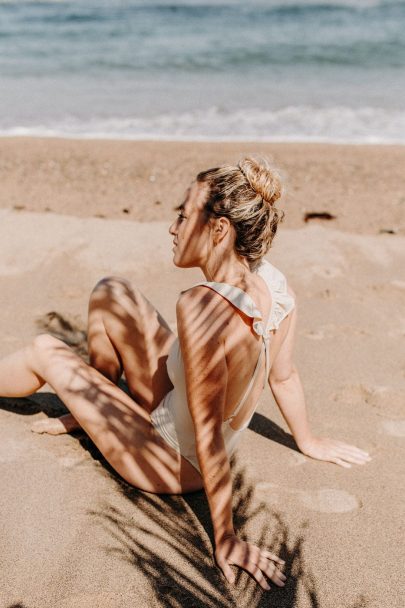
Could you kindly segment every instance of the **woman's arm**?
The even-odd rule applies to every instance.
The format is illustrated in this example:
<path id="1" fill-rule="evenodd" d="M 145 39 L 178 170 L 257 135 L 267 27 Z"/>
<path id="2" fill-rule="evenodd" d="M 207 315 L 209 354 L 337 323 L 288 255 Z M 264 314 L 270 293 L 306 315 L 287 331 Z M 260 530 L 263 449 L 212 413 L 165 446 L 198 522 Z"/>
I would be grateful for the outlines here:
<path id="1" fill-rule="evenodd" d="M 177 304 L 177 326 L 185 373 L 188 404 L 194 424 L 197 454 L 210 509 L 216 543 L 228 535 L 234 534 L 232 519 L 232 503 L 231 494 L 232 490 L 229 461 L 226 453 L 221 429 L 223 417 L 227 380 L 227 369 L 221 332 L 221 315 L 224 311 L 220 301 L 216 311 L 213 305 L 215 300 L 206 287 L 197 287 L 182 294 Z"/>
<path id="2" fill-rule="evenodd" d="M 306 455 L 316 459 L 329 461 L 348 468 L 353 464 L 365 464 L 370 458 L 368 453 L 355 447 L 333 439 L 313 436 L 309 425 L 304 393 L 299 373 L 293 362 L 293 350 L 297 317 L 297 312 L 295 307 L 289 318 L 288 330 L 269 374 L 269 384 L 276 402 L 293 435 L 299 449 Z"/>
<path id="3" fill-rule="evenodd" d="M 196 450 L 210 510 L 215 540 L 215 556 L 218 564 L 230 582 L 234 582 L 234 576 L 229 564 L 239 565 L 249 571 L 264 589 L 268 588 L 263 572 L 277 584 L 282 586 L 285 578 L 278 568 L 283 562 L 273 555 L 237 538 L 234 531 L 232 513 L 232 484 L 229 461 L 223 440 L 222 429 L 227 383 L 227 368 L 225 354 L 224 331 L 234 312 L 227 302 L 216 293 L 203 287 L 196 287 L 181 295 L 177 304 L 177 319 L 178 333 L 184 365 L 188 404 L 194 425 L 196 441 Z"/>

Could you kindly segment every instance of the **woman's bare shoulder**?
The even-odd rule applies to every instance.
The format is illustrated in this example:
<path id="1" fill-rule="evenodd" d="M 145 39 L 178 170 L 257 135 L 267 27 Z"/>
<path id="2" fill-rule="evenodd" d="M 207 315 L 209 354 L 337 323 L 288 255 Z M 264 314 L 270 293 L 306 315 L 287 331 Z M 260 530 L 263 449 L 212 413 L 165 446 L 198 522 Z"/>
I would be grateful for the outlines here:
<path id="1" fill-rule="evenodd" d="M 176 307 L 181 310 L 185 310 L 189 308 L 195 309 L 197 307 L 205 308 L 208 305 L 213 305 L 224 308 L 229 307 L 229 305 L 226 300 L 216 291 L 208 286 L 202 285 L 196 285 L 182 292 L 181 293 L 177 301 Z"/>
<path id="2" fill-rule="evenodd" d="M 206 286 L 201 285 L 197 285 L 181 293 L 177 301 L 176 308 L 177 322 L 190 324 L 198 321 L 198 325 L 200 328 L 206 325 L 211 327 L 215 324 L 215 320 L 220 318 L 222 323 L 228 321 L 234 313 L 233 308 L 225 298 L 215 291 Z"/>

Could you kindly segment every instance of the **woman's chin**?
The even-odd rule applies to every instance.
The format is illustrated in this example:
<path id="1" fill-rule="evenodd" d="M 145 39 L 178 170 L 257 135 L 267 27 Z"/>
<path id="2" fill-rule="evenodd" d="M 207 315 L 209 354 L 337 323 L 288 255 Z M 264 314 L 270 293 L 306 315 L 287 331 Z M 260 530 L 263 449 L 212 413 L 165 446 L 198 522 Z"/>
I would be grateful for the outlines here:
<path id="1" fill-rule="evenodd" d="M 181 259 L 180 257 L 176 255 L 176 252 L 174 252 L 173 259 L 173 261 L 172 259 L 174 265 L 179 268 L 191 268 L 195 266 L 195 264 L 190 264 Z"/>
<path id="2" fill-rule="evenodd" d="M 176 267 L 181 268 L 185 268 L 188 266 L 183 266 L 185 265 L 175 259 L 174 257 L 173 259 L 173 263 Z"/>
<path id="3" fill-rule="evenodd" d="M 173 255 L 173 260 L 172 258 L 173 264 L 177 267 L 182 267 L 181 263 L 180 262 L 179 257 L 180 256 L 176 255 L 176 251 L 174 248 Z"/>

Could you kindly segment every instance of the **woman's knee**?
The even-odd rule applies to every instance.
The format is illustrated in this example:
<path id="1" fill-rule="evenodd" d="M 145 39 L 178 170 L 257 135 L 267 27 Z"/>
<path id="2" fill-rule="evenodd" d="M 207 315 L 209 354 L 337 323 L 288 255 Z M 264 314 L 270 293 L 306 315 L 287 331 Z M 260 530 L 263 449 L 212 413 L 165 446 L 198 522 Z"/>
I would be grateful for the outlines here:
<path id="1" fill-rule="evenodd" d="M 127 310 L 129 305 L 133 314 L 136 309 L 146 306 L 146 301 L 140 289 L 130 283 L 127 279 L 117 276 L 107 276 L 98 281 L 91 294 L 89 306 L 90 311 L 97 310 L 106 311 L 110 313 L 114 313 L 114 307 L 121 306 Z M 115 308 L 116 312 L 119 309 Z"/>
<path id="2" fill-rule="evenodd" d="M 49 334 L 38 334 L 32 341 L 28 348 L 28 354 L 33 366 L 38 363 L 43 364 L 55 359 L 55 353 L 63 351 L 67 352 L 71 350 L 69 346 L 59 339 Z"/>
<path id="3" fill-rule="evenodd" d="M 115 296 L 121 294 L 125 292 L 132 291 L 132 288 L 128 280 L 122 277 L 116 276 L 106 276 L 99 280 L 95 286 L 92 291 L 91 296 L 96 295 L 99 297 L 101 292 L 106 296 Z"/>
<path id="4" fill-rule="evenodd" d="M 52 350 L 59 347 L 67 347 L 67 345 L 59 339 L 49 334 L 43 333 L 45 334 L 40 334 L 36 336 L 33 340 L 31 345 L 34 351 L 39 354 Z"/>

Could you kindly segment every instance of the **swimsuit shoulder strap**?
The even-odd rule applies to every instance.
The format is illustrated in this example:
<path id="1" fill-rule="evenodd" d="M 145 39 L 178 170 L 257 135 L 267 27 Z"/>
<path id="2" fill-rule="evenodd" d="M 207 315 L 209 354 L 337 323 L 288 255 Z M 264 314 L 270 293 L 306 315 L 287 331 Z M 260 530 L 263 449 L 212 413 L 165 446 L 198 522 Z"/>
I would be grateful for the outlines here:
<path id="1" fill-rule="evenodd" d="M 245 314 L 253 319 L 253 330 L 259 335 L 263 335 L 264 331 L 263 318 L 260 311 L 249 294 L 239 288 L 226 283 L 214 282 L 200 282 L 193 286 L 205 286 L 218 293 Z"/>

